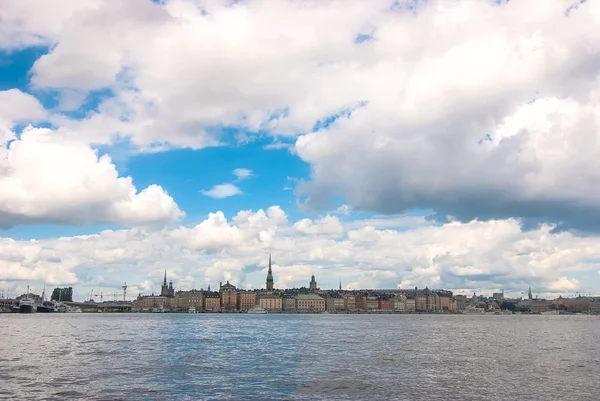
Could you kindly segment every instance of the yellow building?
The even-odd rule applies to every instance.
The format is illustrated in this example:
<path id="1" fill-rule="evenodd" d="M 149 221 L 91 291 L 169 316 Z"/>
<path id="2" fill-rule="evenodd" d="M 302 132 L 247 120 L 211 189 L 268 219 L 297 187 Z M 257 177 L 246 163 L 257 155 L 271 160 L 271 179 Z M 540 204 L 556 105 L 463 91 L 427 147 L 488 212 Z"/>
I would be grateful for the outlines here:
<path id="1" fill-rule="evenodd" d="M 253 291 L 241 291 L 237 293 L 237 309 L 242 311 L 246 311 L 255 307 L 256 303 L 256 293 Z"/>
<path id="2" fill-rule="evenodd" d="M 204 293 L 204 310 L 209 311 L 217 311 L 221 309 L 221 300 L 220 296 L 218 292 L 214 292 L 208 291 Z"/>
<path id="3" fill-rule="evenodd" d="M 407 298 L 406 303 L 406 309 L 404 309 L 408 312 L 414 312 L 416 309 L 416 299 L 414 298 Z"/>
<path id="4" fill-rule="evenodd" d="M 450 297 L 442 296 L 440 297 L 439 298 L 439 309 L 442 310 L 446 310 L 450 311 L 453 310 L 452 300 Z"/>
<path id="5" fill-rule="evenodd" d="M 275 312 L 278 311 L 282 311 L 283 303 L 283 297 L 273 294 L 261 294 L 257 296 L 257 305 L 269 311 Z"/>
<path id="6" fill-rule="evenodd" d="M 427 310 L 427 297 L 424 295 L 418 295 L 414 297 L 415 303 L 415 310 L 418 311 L 423 311 Z"/>
<path id="7" fill-rule="evenodd" d="M 175 294 L 175 305 L 177 309 L 186 311 L 193 307 L 196 311 L 200 311 L 203 309 L 204 301 L 204 296 L 203 291 L 195 290 L 188 291 L 180 291 Z"/>
<path id="8" fill-rule="evenodd" d="M 139 296 L 136 300 L 136 308 L 143 310 L 169 310 L 175 307 L 174 298 L 171 298 L 163 296 Z"/>
<path id="9" fill-rule="evenodd" d="M 313 294 L 303 294 L 295 297 L 296 303 L 296 309 L 301 312 L 320 312 L 325 311 L 325 299 L 320 296 Z"/>

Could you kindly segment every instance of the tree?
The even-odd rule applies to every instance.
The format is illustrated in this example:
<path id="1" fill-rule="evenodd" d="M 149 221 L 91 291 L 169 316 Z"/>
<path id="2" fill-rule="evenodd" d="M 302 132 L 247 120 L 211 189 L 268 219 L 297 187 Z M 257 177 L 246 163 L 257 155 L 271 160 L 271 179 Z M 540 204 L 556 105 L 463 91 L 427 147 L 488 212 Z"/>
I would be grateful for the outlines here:
<path id="1" fill-rule="evenodd" d="M 504 310 L 514 311 L 516 310 L 516 306 L 514 303 L 505 301 L 501 303 L 501 309 Z"/>
<path id="2" fill-rule="evenodd" d="M 51 298 L 52 301 L 61 301 L 72 302 L 73 291 L 72 287 L 65 287 L 63 288 L 55 288 L 52 293 Z"/>

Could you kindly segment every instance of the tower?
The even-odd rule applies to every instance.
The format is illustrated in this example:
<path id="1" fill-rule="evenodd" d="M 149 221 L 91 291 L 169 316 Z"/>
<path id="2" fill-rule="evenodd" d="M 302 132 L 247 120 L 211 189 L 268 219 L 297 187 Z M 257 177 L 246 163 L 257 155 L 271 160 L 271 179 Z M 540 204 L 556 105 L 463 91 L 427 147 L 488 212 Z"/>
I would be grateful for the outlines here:
<path id="1" fill-rule="evenodd" d="M 340 279 L 339 287 L 339 291 L 342 291 L 342 284 Z"/>
<path id="2" fill-rule="evenodd" d="M 311 279 L 309 286 L 309 290 L 313 291 L 317 289 L 317 285 L 314 274 L 313 276 L 312 274 Z"/>
<path id="3" fill-rule="evenodd" d="M 273 283 L 274 283 L 272 271 L 271 258 L 271 253 L 269 253 L 269 257 L 268 272 L 266 280 L 266 288 L 267 290 L 272 291 L 273 289 Z"/>
<path id="4" fill-rule="evenodd" d="M 529 288 L 528 295 L 528 299 L 531 300 L 532 300 L 532 291 L 530 286 Z"/>
<path id="5" fill-rule="evenodd" d="M 161 291 L 160 295 L 166 297 L 173 297 L 174 293 L 173 282 L 171 281 L 167 284 L 167 279 L 166 270 L 165 270 L 163 282 L 161 287 Z"/>
<path id="6" fill-rule="evenodd" d="M 127 286 L 126 281 L 122 287 L 123 291 L 123 302 L 126 302 L 126 294 Z"/>

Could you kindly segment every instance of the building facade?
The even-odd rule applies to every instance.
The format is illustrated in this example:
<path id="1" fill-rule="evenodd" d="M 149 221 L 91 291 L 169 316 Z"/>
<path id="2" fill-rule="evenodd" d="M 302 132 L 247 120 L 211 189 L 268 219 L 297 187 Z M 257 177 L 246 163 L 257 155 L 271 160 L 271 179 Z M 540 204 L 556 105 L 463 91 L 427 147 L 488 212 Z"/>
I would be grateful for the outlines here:
<path id="1" fill-rule="evenodd" d="M 228 282 L 224 285 L 220 284 L 219 292 L 221 300 L 221 308 L 228 310 L 235 310 L 237 307 L 237 288 Z"/>
<path id="2" fill-rule="evenodd" d="M 296 303 L 296 309 L 300 312 L 320 312 L 325 311 L 325 299 L 318 295 L 312 294 L 302 294 L 295 297 Z"/>
<path id="3" fill-rule="evenodd" d="M 261 294 L 257 296 L 257 305 L 267 310 L 268 311 L 273 312 L 282 311 L 283 307 L 283 298 L 277 295 L 273 294 Z"/>
<path id="4" fill-rule="evenodd" d="M 246 311 L 255 307 L 256 305 L 256 293 L 253 291 L 239 291 L 237 294 L 237 309 L 241 311 Z"/>

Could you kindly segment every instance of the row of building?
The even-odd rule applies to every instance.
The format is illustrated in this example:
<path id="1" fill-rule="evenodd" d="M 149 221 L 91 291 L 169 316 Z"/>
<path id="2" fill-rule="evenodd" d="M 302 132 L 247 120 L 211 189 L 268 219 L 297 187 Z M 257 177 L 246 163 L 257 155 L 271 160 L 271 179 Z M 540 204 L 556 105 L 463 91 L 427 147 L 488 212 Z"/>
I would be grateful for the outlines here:
<path id="1" fill-rule="evenodd" d="M 530 287 L 527 299 L 505 299 L 504 293 L 494 293 L 492 297 L 453 295 L 452 291 L 423 289 L 362 290 L 348 291 L 342 290 L 341 282 L 338 290 L 319 290 L 314 274 L 311 278 L 308 287 L 281 290 L 275 289 L 270 254 L 265 289 L 255 290 L 238 289 L 228 281 L 224 284 L 220 283 L 218 291 L 204 290 L 175 291 L 172 281 L 167 282 L 166 270 L 162 285 L 160 295 L 138 296 L 135 305 L 136 310 L 183 311 L 247 311 L 258 306 L 270 312 L 378 311 L 413 312 L 495 312 L 510 306 L 514 310 L 541 313 L 554 310 L 578 313 L 600 313 L 600 297 L 558 298 L 552 301 L 534 298 Z"/>
<path id="2" fill-rule="evenodd" d="M 172 282 L 167 283 L 166 270 L 160 295 L 143 296 L 139 295 L 136 301 L 136 310 L 205 311 L 247 311 L 258 306 L 270 312 L 293 312 L 355 311 L 359 310 L 372 311 L 394 311 L 403 312 L 424 311 L 428 312 L 460 310 L 467 302 L 459 297 L 454 298 L 452 292 L 443 290 L 433 291 L 429 289 L 374 291 L 365 290 L 359 291 L 343 291 L 340 284 L 339 290 L 319 290 L 314 274 L 311 278 L 308 287 L 280 290 L 275 290 L 270 255 L 265 289 L 257 290 L 246 290 L 238 289 L 228 281 L 224 284 L 220 283 L 218 291 L 204 290 L 175 291 Z"/>

